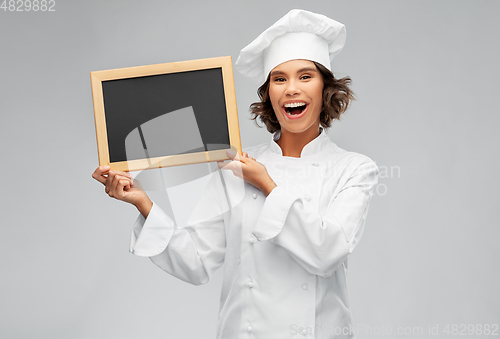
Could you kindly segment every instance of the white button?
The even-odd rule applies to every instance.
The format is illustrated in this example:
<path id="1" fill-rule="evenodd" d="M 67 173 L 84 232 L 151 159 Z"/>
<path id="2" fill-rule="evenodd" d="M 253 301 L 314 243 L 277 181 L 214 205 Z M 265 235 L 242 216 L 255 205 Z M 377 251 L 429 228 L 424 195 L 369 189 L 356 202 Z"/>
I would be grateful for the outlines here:
<path id="1" fill-rule="evenodd" d="M 258 239 L 259 241 L 263 241 L 263 238 L 259 237 Z"/>
<path id="2" fill-rule="evenodd" d="M 305 198 L 305 200 L 310 201 L 311 200 L 311 196 L 310 195 L 306 195 Z"/>
<path id="3" fill-rule="evenodd" d="M 303 284 L 302 287 L 303 290 L 307 290 L 308 287 L 307 284 Z"/>
<path id="4" fill-rule="evenodd" d="M 306 335 L 307 332 L 306 329 L 301 329 L 300 332 L 301 335 Z"/>
<path id="5" fill-rule="evenodd" d="M 253 199 L 256 199 L 257 198 L 257 194 L 255 193 L 252 195 Z"/>
<path id="6" fill-rule="evenodd" d="M 251 281 L 249 281 L 247 285 L 248 285 L 249 288 L 252 288 L 253 286 L 253 282 Z"/>
<path id="7" fill-rule="evenodd" d="M 253 329 L 252 326 L 248 326 L 247 328 L 248 332 L 252 332 Z"/>
<path id="8" fill-rule="evenodd" d="M 317 166 L 315 167 L 319 166 L 319 163 L 318 162 L 314 162 L 313 165 L 313 166 Z"/>
<path id="9" fill-rule="evenodd" d="M 254 242 L 254 238 L 250 238 L 249 241 L 250 244 L 253 244 Z"/>

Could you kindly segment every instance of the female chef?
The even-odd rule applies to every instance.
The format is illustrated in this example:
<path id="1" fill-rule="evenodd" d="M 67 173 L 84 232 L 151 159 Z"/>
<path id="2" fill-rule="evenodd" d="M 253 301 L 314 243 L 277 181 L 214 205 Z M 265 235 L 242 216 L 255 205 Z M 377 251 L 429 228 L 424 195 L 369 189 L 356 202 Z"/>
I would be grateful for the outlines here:
<path id="1" fill-rule="evenodd" d="M 273 135 L 269 143 L 253 147 L 227 164 L 219 163 L 224 176 L 213 175 L 186 227 L 175 226 L 173 220 L 140 189 L 135 188 L 129 174 L 100 166 L 92 176 L 105 185 L 107 195 L 134 204 L 140 213 L 132 232 L 130 250 L 136 255 L 150 257 L 153 262 L 167 272 L 191 284 L 205 284 L 217 268 L 225 262 L 217 338 L 294 338 L 299 335 L 315 338 L 353 338 L 354 334 L 346 286 L 347 258 L 356 246 L 362 234 L 373 188 L 377 184 L 378 168 L 371 159 L 358 153 L 345 151 L 330 140 L 324 130 L 346 110 L 353 95 L 348 86 L 350 78 L 335 79 L 331 71 L 331 59 L 343 49 L 346 34 L 344 25 L 322 15 L 300 10 L 292 10 L 242 50 L 236 64 L 240 72 L 263 83 L 258 92 L 262 101 L 251 105 L 251 113 L 262 122 Z"/>

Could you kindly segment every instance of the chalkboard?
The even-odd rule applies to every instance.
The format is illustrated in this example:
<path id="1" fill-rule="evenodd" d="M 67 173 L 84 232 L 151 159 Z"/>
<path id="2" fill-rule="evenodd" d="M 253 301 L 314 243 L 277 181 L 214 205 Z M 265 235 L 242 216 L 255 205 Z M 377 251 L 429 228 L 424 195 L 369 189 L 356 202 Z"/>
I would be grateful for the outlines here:
<path id="1" fill-rule="evenodd" d="M 100 165 L 110 165 L 112 169 L 131 171 L 230 159 L 225 151 L 231 149 L 241 154 L 241 149 L 231 57 L 214 58 L 92 72 L 91 79 L 97 140 Z"/>

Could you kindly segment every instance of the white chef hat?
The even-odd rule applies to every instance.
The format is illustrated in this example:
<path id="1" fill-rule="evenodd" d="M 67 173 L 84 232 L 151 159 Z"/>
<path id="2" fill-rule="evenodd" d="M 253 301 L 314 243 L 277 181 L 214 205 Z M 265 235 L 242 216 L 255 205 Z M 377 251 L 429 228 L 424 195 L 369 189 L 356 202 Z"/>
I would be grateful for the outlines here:
<path id="1" fill-rule="evenodd" d="M 304 59 L 317 62 L 331 70 L 331 60 L 343 49 L 346 38 L 346 30 L 344 25 L 323 15 L 318 14 L 303 10 L 293 9 L 262 33 L 253 41 L 242 49 L 235 65 L 239 72 L 262 83 L 266 80 L 269 73 L 276 66 L 287 61 L 297 59 Z"/>

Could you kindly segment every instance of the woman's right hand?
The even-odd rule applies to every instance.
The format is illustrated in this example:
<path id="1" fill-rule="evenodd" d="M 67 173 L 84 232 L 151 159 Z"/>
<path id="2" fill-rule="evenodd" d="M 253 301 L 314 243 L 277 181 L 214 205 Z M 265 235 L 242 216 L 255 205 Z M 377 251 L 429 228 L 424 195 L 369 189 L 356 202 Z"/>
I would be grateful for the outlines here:
<path id="1" fill-rule="evenodd" d="M 141 213 L 146 218 L 153 204 L 144 190 L 140 186 L 136 180 L 135 182 L 129 173 L 121 171 L 111 170 L 109 166 L 100 166 L 93 172 L 92 177 L 103 184 L 105 187 L 105 192 L 111 197 L 134 205 Z"/>

